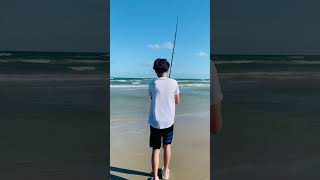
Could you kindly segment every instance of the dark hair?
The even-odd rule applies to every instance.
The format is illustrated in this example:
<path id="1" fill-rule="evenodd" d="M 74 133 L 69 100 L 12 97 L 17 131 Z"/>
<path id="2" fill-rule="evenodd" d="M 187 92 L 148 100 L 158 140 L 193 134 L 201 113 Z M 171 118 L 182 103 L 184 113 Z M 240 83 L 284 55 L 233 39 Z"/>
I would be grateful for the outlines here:
<path id="1" fill-rule="evenodd" d="M 168 71 L 170 66 L 169 62 L 165 59 L 161 58 L 159 58 L 155 60 L 154 63 L 153 68 L 156 72 L 157 73 L 163 73 Z"/>

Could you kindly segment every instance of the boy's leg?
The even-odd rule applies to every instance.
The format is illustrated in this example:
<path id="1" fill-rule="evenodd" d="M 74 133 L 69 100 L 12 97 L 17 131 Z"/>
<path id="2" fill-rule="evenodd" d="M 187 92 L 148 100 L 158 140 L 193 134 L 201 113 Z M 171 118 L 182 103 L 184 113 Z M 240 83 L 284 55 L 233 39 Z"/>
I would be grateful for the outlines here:
<path id="1" fill-rule="evenodd" d="M 167 172 L 169 170 L 169 166 L 171 157 L 171 145 L 173 137 L 173 131 L 174 125 L 173 125 L 167 129 L 166 130 L 165 134 L 164 135 L 163 143 L 164 155 L 164 172 Z"/>
<path id="2" fill-rule="evenodd" d="M 163 146 L 164 152 L 164 171 L 166 171 L 170 168 L 169 167 L 171 156 L 171 145 L 169 144 L 167 144 Z"/>
<path id="3" fill-rule="evenodd" d="M 151 159 L 152 163 L 153 175 L 154 179 L 157 180 L 158 178 L 158 171 L 160 155 L 160 149 L 153 149 L 152 153 L 152 157 Z"/>
<path id="4" fill-rule="evenodd" d="M 159 163 L 160 155 L 161 141 L 162 133 L 161 135 L 161 130 L 157 129 L 154 128 L 150 126 L 150 146 L 152 149 L 152 153 L 151 160 L 153 176 L 155 180 L 158 180 L 158 173 Z"/>

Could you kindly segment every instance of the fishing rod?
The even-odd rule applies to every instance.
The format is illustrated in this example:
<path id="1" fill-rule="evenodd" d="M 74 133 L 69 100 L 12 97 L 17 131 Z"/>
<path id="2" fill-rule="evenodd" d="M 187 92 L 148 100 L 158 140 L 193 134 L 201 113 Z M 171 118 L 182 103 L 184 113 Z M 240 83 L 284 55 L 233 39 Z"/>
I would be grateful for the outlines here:
<path id="1" fill-rule="evenodd" d="M 172 62 L 173 62 L 174 51 L 175 49 L 176 38 L 178 25 L 178 17 L 177 15 L 176 28 L 176 29 L 174 37 L 174 41 L 172 53 L 171 58 L 171 64 L 170 62 L 171 65 L 169 75 L 169 79 L 171 75 L 171 72 L 173 64 Z"/>

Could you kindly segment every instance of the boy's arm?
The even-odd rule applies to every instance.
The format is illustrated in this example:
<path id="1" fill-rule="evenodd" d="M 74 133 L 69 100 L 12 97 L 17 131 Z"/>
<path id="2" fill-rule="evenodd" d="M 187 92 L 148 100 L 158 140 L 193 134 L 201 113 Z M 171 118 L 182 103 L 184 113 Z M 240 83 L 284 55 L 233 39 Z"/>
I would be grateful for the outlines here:
<path id="1" fill-rule="evenodd" d="M 180 95 L 179 97 L 180 92 L 179 87 L 177 81 L 176 82 L 176 88 L 174 97 L 175 99 L 175 104 L 179 104 L 180 102 Z"/>
<path id="2" fill-rule="evenodd" d="M 175 94 L 175 104 L 179 104 L 180 102 L 180 97 L 178 93 L 176 96 Z"/>
<path id="3" fill-rule="evenodd" d="M 210 128 L 211 133 L 216 134 L 220 133 L 220 132 L 222 128 L 222 122 L 221 107 L 221 103 L 216 103 L 218 104 L 212 104 L 210 107 L 210 122 L 211 120 L 210 125 L 211 125 Z"/>
<path id="4" fill-rule="evenodd" d="M 221 102 L 223 98 L 222 92 L 221 91 L 220 86 L 217 75 L 217 71 L 213 62 L 214 61 L 210 61 L 211 69 L 211 86 L 210 91 L 211 89 L 210 96 L 210 103 L 211 101 L 210 110 L 210 132 L 214 134 L 218 134 L 221 131 L 222 127 Z"/>
<path id="5" fill-rule="evenodd" d="M 151 86 L 151 84 L 149 83 L 148 87 L 148 91 L 151 101 L 152 99 Z"/>

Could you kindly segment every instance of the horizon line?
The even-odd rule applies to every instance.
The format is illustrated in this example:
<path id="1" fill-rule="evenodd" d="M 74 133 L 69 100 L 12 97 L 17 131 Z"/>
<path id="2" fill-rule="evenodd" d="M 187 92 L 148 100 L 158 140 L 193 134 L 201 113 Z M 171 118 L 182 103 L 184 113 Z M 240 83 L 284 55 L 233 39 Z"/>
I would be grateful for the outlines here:
<path id="1" fill-rule="evenodd" d="M 26 51 L 10 50 L 8 51 L 4 50 L 0 50 L 0 53 L 5 52 L 9 52 L 7 53 L 14 52 L 31 52 L 46 53 L 103 53 L 110 54 L 110 53 L 106 51 L 107 52 L 103 51 Z"/>
<path id="2" fill-rule="evenodd" d="M 210 58 L 211 56 L 220 55 L 244 55 L 259 56 L 280 56 L 278 55 L 285 56 L 320 56 L 320 54 L 252 54 L 238 53 L 240 54 L 232 53 L 210 53 Z"/>
<path id="3" fill-rule="evenodd" d="M 110 79 L 113 78 L 119 78 L 134 79 L 154 79 L 158 77 L 110 77 Z M 210 77 L 208 78 L 170 78 L 173 79 L 210 79 L 208 80 L 212 79 Z"/>

